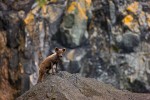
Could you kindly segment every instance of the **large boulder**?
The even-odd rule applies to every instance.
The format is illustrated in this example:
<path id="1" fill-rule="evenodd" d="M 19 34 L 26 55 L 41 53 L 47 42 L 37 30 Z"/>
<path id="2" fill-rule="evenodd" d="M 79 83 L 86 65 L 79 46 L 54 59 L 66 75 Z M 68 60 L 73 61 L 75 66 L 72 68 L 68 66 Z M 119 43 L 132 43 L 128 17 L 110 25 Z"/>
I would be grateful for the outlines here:
<path id="1" fill-rule="evenodd" d="M 65 11 L 65 15 L 63 19 L 63 21 L 60 27 L 60 32 L 58 32 L 58 36 L 61 44 L 62 44 L 70 48 L 74 48 L 82 45 L 88 37 L 87 28 L 87 23 L 88 19 L 90 16 L 90 10 L 91 0 L 82 0 L 78 1 L 76 0 L 74 1 L 70 0 L 68 4 L 67 10 Z"/>
<path id="2" fill-rule="evenodd" d="M 54 100 L 148 100 L 150 99 L 150 95 L 146 94 L 139 94 L 133 93 L 126 91 L 118 90 L 111 86 L 112 85 L 105 84 L 94 79 L 86 78 L 80 76 L 76 74 L 70 74 L 66 72 L 59 72 L 59 73 L 55 75 L 51 75 L 47 76 L 45 80 L 41 83 L 39 83 L 32 88 L 21 96 L 16 99 L 17 100 L 49 100 L 47 99 Z"/>
<path id="3" fill-rule="evenodd" d="M 139 35 L 136 34 L 131 32 L 126 32 L 126 33 L 122 35 L 118 35 L 116 38 L 116 40 L 117 44 L 116 42 L 117 46 L 121 49 L 121 52 L 127 53 L 134 52 L 135 51 L 135 47 L 137 47 L 138 46 L 140 42 L 140 38 Z"/>

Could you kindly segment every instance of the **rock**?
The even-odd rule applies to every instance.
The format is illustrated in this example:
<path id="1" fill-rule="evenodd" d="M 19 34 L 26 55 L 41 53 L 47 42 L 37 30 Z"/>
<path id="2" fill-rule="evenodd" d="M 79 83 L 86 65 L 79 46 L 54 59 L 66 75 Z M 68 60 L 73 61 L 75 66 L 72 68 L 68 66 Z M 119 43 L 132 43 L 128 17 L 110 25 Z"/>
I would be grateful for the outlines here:
<path id="1" fill-rule="evenodd" d="M 109 85 L 107 85 L 94 79 L 86 78 L 80 76 L 75 74 L 70 74 L 66 72 L 59 72 L 58 74 L 50 76 L 50 75 L 44 80 L 45 81 L 36 85 L 28 91 L 21 96 L 16 99 L 17 100 L 25 100 L 23 99 L 30 100 L 45 99 L 68 100 L 107 100 L 128 100 L 148 100 L 150 99 L 150 95 L 146 94 L 139 94 L 133 93 L 126 91 L 118 90 L 113 87 Z"/>
<path id="2" fill-rule="evenodd" d="M 138 35 L 131 32 L 127 32 L 121 36 L 116 37 L 116 40 L 118 44 L 119 48 L 123 49 L 122 50 L 122 52 L 129 53 L 129 52 L 133 52 L 136 46 L 137 47 L 138 46 L 140 41 L 140 37 Z"/>
<path id="3" fill-rule="evenodd" d="M 23 35 L 24 33 L 23 29 L 22 31 L 23 24 L 21 20 L 19 18 L 15 11 L 13 12 L 14 11 L 10 11 L 6 13 L 3 12 L 0 16 L 1 21 L 3 24 L 3 28 L 6 32 L 7 40 L 7 45 L 11 48 L 17 48 L 20 44 L 20 37 L 25 36 Z"/>
<path id="4" fill-rule="evenodd" d="M 150 5 L 150 2 L 146 2 L 142 1 L 141 5 L 142 3 L 142 7 L 144 12 L 148 12 L 149 13 L 150 8 L 149 3 Z"/>
<path id="5" fill-rule="evenodd" d="M 136 2 L 131 3 L 127 8 L 128 11 L 134 13 L 134 14 L 138 14 L 142 9 L 142 7 L 139 2 L 134 1 Z"/>
<path id="6" fill-rule="evenodd" d="M 150 14 L 146 13 L 147 23 L 150 28 Z"/>
<path id="7" fill-rule="evenodd" d="M 12 51 L 12 54 L 10 59 L 9 60 L 9 65 L 11 70 L 16 70 L 18 66 L 19 62 L 18 55 L 19 57 L 18 52 L 18 51 L 14 49 L 10 50 Z"/>
<path id="8" fill-rule="evenodd" d="M 23 28 L 24 28 L 21 18 L 20 20 L 17 14 L 17 11 L 7 11 L 3 10 L 5 11 L 1 11 L 0 18 L 0 41 L 0 60 L 0 70 L 2 71 L 0 74 L 1 74 L 1 78 L 2 80 L 0 82 L 1 86 L 0 87 L 3 87 L 2 90 L 6 90 L 9 95 L 7 95 L 5 91 L 2 91 L 0 94 L 1 98 L 0 99 L 3 100 L 7 100 L 5 99 L 11 100 L 18 96 L 21 93 L 17 91 L 19 90 L 21 85 L 20 80 L 20 71 L 18 67 L 20 62 L 19 56 L 20 58 L 20 52 L 23 52 L 24 44 L 24 32 Z M 3 62 L 4 61 L 6 62 Z"/>
<path id="9" fill-rule="evenodd" d="M 104 81 L 104 82 L 113 84 L 115 87 L 122 88 L 122 89 L 125 88 L 129 90 L 134 90 L 135 93 L 136 89 L 138 93 L 141 89 L 142 92 L 149 92 L 149 82 L 147 80 L 149 76 L 149 74 L 145 74 L 145 73 L 149 73 L 149 69 L 148 65 L 149 59 L 148 61 L 149 55 L 149 54 L 136 53 L 124 54 L 115 54 L 113 53 L 111 57 L 109 54 L 107 54 L 101 55 L 101 64 L 100 68 L 98 65 L 97 66 L 93 73 L 95 73 L 97 74 L 93 76 L 97 76 L 96 78 L 99 80 Z M 106 62 L 110 62 L 109 63 L 107 66 Z M 133 84 L 136 86 L 134 87 L 132 86 Z M 147 55 L 147 57 L 145 56 L 143 55 Z M 138 83 L 141 84 L 139 86 Z M 96 63 L 91 62 L 94 64 Z M 139 81 L 138 82 L 134 82 L 137 81 Z M 137 84 L 135 84 L 133 83 L 137 83 Z M 98 66 L 99 68 L 98 70 Z M 140 88 L 141 87 L 143 88 Z"/>
<path id="10" fill-rule="evenodd" d="M 0 53 L 3 53 L 5 49 L 7 43 L 6 32 L 4 31 L 0 31 Z"/>
<path id="11" fill-rule="evenodd" d="M 123 62 L 124 64 L 122 65 L 126 64 L 124 65 L 127 66 L 123 68 L 125 72 L 125 76 L 129 79 L 129 83 L 131 86 L 130 88 L 134 90 L 135 91 L 136 89 L 138 93 L 141 89 L 141 92 L 145 92 L 147 91 L 148 93 L 149 89 L 148 87 L 149 82 L 148 84 L 147 79 L 149 77 L 148 73 L 147 75 L 144 73 L 142 72 L 146 72 L 147 74 L 146 70 L 149 70 L 149 67 L 146 65 L 144 64 L 150 61 L 146 58 L 145 58 L 144 54 L 131 54 L 129 55 L 125 55 L 125 62 Z M 134 88 L 132 85 L 133 83 L 135 86 Z M 129 68 L 127 68 L 128 65 Z M 149 57 L 148 54 L 147 56 Z M 146 60 L 143 60 L 144 59 Z M 143 88 L 140 88 L 141 87 Z"/>
<path id="12" fill-rule="evenodd" d="M 79 73 L 81 66 L 79 61 L 70 61 L 68 66 L 67 71 L 71 73 Z"/>
<path id="13" fill-rule="evenodd" d="M 30 89 L 30 85 L 29 82 L 30 84 L 29 75 L 27 74 L 22 74 L 21 79 L 21 92 L 20 90 L 21 93 L 19 94 L 22 94 L 29 90 Z"/>
<path id="14" fill-rule="evenodd" d="M 64 27 L 68 28 L 72 28 L 75 23 L 74 18 L 75 16 L 72 14 L 69 15 L 64 17 Z"/>
<path id="15" fill-rule="evenodd" d="M 60 28 L 60 32 L 58 32 L 58 37 L 61 37 L 57 40 L 60 40 L 60 43 L 67 47 L 72 48 L 74 48 L 82 45 L 85 41 L 86 38 L 87 40 L 88 34 L 86 29 L 87 27 L 87 23 L 88 17 L 86 12 L 89 12 L 90 10 L 91 0 L 85 1 L 87 0 L 84 0 L 80 1 L 70 1 L 68 5 L 70 6 L 67 7 L 67 11 L 65 13 L 65 17 L 64 15 L 63 21 Z M 88 5 L 87 7 L 85 6 Z"/>
<path id="16" fill-rule="evenodd" d="M 112 24 L 114 25 L 116 22 L 116 11 L 115 13 L 116 9 L 115 4 L 111 1 L 109 1 L 109 5 L 110 13 L 110 19 Z"/>
<path id="17" fill-rule="evenodd" d="M 124 25 L 125 25 L 131 30 L 138 33 L 138 32 L 142 31 L 140 30 L 140 26 L 142 26 L 147 27 L 146 23 L 146 19 L 145 12 L 143 12 L 143 9 L 141 3 L 135 1 L 135 2 L 132 3 L 126 7 L 126 9 L 128 12 L 122 21 Z M 138 18 L 135 17 L 136 15 L 137 17 Z"/>
<path id="18" fill-rule="evenodd" d="M 146 22 L 146 17 L 144 12 L 141 12 L 139 16 L 139 24 L 144 27 L 147 27 Z"/>
<path id="19" fill-rule="evenodd" d="M 10 51 L 8 53 L 6 49 L 5 48 L 6 51 L 4 53 L 0 54 L 0 70 L 1 68 L 0 73 L 0 84 L 1 82 L 0 87 L 0 91 L 1 89 L 0 94 L 0 99 L 3 100 L 13 100 L 14 99 L 14 95 L 18 94 L 17 93 L 16 89 L 14 87 L 10 87 L 13 85 L 10 84 L 11 78 L 9 75 L 14 72 L 9 73 L 9 71 L 10 71 L 8 66 L 9 64 L 9 62 L 7 58 L 10 56 L 8 56 Z"/>
<path id="20" fill-rule="evenodd" d="M 3 10 L 8 10 L 7 6 L 3 3 L 1 1 L 0 4 L 0 9 Z"/>
<path id="21" fill-rule="evenodd" d="M 2 10 L 6 10 L 6 6 L 7 8 L 8 11 L 8 8 L 12 10 L 16 10 L 19 11 L 20 10 L 29 11 L 31 7 L 34 2 L 34 0 L 24 0 L 20 1 L 10 0 L 12 1 L 8 0 L 4 0 L 6 1 L 0 1 L 0 3 L 3 3 L 3 7 L 2 5 L 3 9 L 5 4 L 5 7 L 6 5 L 5 9 Z"/>
<path id="22" fill-rule="evenodd" d="M 82 66 L 81 65 L 82 60 L 86 54 L 85 50 L 81 48 L 76 48 L 78 49 L 74 49 L 68 50 L 68 53 L 67 51 L 66 55 L 65 59 L 67 59 L 62 62 L 64 62 L 65 70 L 71 73 L 79 73 Z"/>
<path id="23" fill-rule="evenodd" d="M 93 12 L 94 18 L 91 20 L 93 21 L 90 27 L 91 28 L 89 32 L 89 41 L 90 46 L 86 48 L 86 54 L 83 58 L 81 64 L 81 68 L 80 73 L 82 76 L 95 78 L 101 81 L 112 84 L 114 86 L 122 89 L 124 88 L 136 92 L 142 91 L 143 92 L 149 92 L 149 81 L 145 81 L 149 78 L 149 74 L 145 75 L 143 73 L 147 72 L 149 68 L 149 62 L 149 54 L 150 46 L 148 40 L 149 35 L 148 22 L 148 13 L 144 11 L 143 10 L 141 6 L 141 2 L 138 2 L 138 7 L 131 9 L 132 11 L 127 10 L 128 6 L 133 5 L 131 4 L 135 2 L 132 0 L 113 0 L 112 4 L 113 2 L 114 3 L 116 8 L 111 14 L 110 11 L 115 9 L 113 9 L 113 5 L 112 5 L 112 9 L 108 8 L 108 4 L 110 6 L 107 1 L 102 1 L 94 0 Z M 112 17 L 114 11 L 116 14 L 116 24 L 112 25 L 113 18 Z M 124 19 L 127 23 L 122 22 Z M 112 1 L 108 0 L 110 4 L 110 2 Z M 126 27 L 123 26 L 126 24 Z M 140 66 L 142 66 L 142 70 L 141 68 Z M 135 87 L 133 85 L 134 83 Z M 137 70 L 139 69 L 140 71 Z"/>
<path id="24" fill-rule="evenodd" d="M 135 18 L 131 15 L 128 15 L 126 16 L 125 17 L 122 21 L 124 24 L 125 25 L 131 30 L 138 33 L 139 31 L 140 33 L 138 21 L 134 19 Z"/>

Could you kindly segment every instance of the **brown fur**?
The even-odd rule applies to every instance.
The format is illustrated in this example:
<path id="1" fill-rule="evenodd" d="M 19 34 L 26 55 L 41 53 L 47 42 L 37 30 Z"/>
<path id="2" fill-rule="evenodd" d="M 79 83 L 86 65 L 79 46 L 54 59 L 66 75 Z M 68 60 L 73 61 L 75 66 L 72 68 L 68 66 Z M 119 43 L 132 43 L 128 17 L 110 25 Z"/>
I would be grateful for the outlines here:
<path id="1" fill-rule="evenodd" d="M 56 73 L 57 71 L 57 65 L 60 60 L 60 58 L 61 58 L 63 53 L 64 53 L 66 49 L 65 48 L 61 49 L 55 48 L 55 53 L 49 56 L 43 61 L 42 62 L 40 65 L 39 76 L 38 82 L 42 81 L 43 79 L 44 74 L 50 70 L 51 68 L 52 70 L 52 74 L 54 74 L 54 68 L 53 67 L 56 63 Z"/>

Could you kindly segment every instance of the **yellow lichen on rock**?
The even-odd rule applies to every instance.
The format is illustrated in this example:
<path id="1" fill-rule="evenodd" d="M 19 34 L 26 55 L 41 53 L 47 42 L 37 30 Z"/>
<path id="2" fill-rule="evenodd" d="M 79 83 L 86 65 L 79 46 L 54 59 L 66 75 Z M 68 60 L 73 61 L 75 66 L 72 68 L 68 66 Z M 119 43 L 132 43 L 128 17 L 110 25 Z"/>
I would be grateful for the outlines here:
<path id="1" fill-rule="evenodd" d="M 72 2 L 68 9 L 67 10 L 68 13 L 72 13 L 76 8 L 77 6 L 77 2 Z"/>
<path id="2" fill-rule="evenodd" d="M 86 2 L 87 8 L 89 9 L 91 5 L 91 0 L 85 0 Z"/>
<path id="3" fill-rule="evenodd" d="M 81 0 L 77 2 L 77 1 L 72 2 L 68 8 L 67 11 L 69 13 L 74 13 L 74 11 L 77 11 L 77 13 L 79 17 L 79 18 L 83 19 L 87 19 L 86 11 L 90 8 L 91 4 L 91 0 Z"/>
<path id="4" fill-rule="evenodd" d="M 131 30 L 138 33 L 139 31 L 139 26 L 138 21 L 134 20 L 135 19 L 131 16 L 133 15 L 127 15 L 122 21 L 124 25 L 125 25 Z"/>
<path id="5" fill-rule="evenodd" d="M 24 20 L 25 24 L 28 24 L 34 20 L 34 15 L 30 12 Z"/>
<path id="6" fill-rule="evenodd" d="M 131 4 L 127 7 L 127 10 L 135 14 L 137 13 L 139 6 L 139 2 L 135 2 Z"/>
<path id="7" fill-rule="evenodd" d="M 46 5 L 44 5 L 43 4 L 42 9 L 43 14 L 46 14 Z"/>
<path id="8" fill-rule="evenodd" d="M 81 7 L 79 3 L 78 4 L 78 16 L 79 14 L 80 18 L 87 19 L 86 13 L 86 9 Z"/>
<path id="9" fill-rule="evenodd" d="M 132 15 L 127 15 L 122 21 L 125 25 L 130 26 L 132 23 L 133 19 Z"/>

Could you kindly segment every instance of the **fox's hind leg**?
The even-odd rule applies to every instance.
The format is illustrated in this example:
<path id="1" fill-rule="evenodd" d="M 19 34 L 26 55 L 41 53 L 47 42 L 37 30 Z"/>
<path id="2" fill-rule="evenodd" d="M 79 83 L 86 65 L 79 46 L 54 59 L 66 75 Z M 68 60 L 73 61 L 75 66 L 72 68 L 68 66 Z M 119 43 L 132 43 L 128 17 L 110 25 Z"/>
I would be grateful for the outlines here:
<path id="1" fill-rule="evenodd" d="M 39 74 L 38 83 L 43 81 L 44 71 L 43 73 L 40 69 Z"/>

